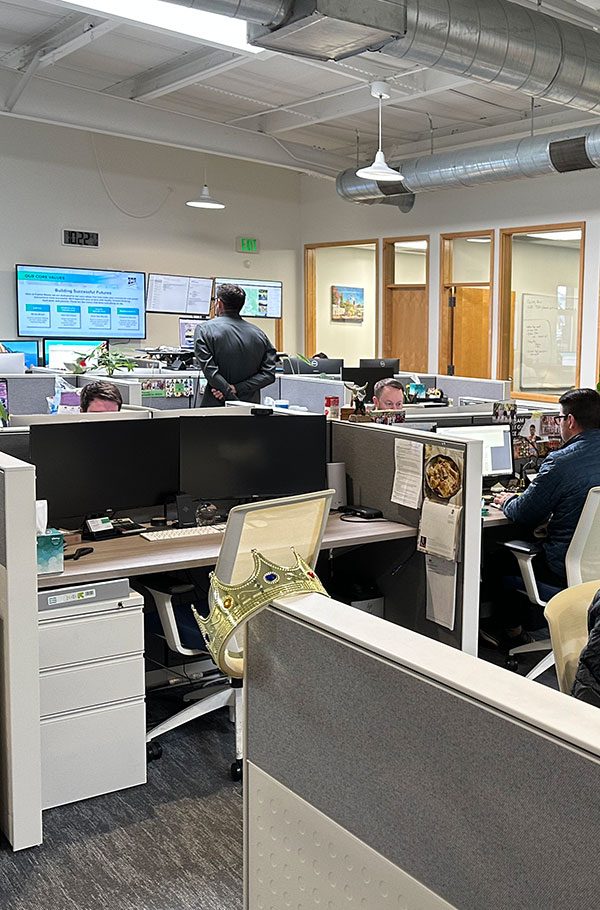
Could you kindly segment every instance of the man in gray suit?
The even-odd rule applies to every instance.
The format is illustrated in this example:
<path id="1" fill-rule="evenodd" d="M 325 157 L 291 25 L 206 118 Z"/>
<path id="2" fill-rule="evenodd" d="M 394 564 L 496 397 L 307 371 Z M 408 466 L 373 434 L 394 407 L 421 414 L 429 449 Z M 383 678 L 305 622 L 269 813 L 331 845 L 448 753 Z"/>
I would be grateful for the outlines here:
<path id="1" fill-rule="evenodd" d="M 198 326 L 195 335 L 195 354 L 207 382 L 202 402 L 202 407 L 221 406 L 225 400 L 237 400 L 260 403 L 260 389 L 269 385 L 275 381 L 275 364 L 276 352 L 271 342 L 262 330 L 244 320 L 240 315 L 246 299 L 245 291 L 237 285 L 225 284 L 217 288 L 216 318 Z"/>

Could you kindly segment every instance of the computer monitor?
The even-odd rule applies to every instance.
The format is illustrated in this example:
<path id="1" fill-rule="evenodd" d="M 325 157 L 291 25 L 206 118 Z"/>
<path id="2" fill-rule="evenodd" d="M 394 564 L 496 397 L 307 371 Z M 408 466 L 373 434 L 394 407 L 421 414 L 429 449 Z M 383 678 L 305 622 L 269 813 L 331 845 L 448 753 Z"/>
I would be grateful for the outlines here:
<path id="1" fill-rule="evenodd" d="M 283 285 L 281 281 L 226 278 L 215 278 L 215 298 L 217 297 L 219 286 L 225 284 L 234 284 L 242 288 L 246 294 L 246 302 L 241 312 L 241 316 L 248 317 L 273 318 L 277 319 L 282 317 L 282 291 Z"/>
<path id="2" fill-rule="evenodd" d="M 473 439 L 483 440 L 483 454 L 482 473 L 484 478 L 490 478 L 512 477 L 514 473 L 514 456 L 510 426 L 504 425 L 491 425 L 489 426 L 475 426 L 459 427 L 448 429 L 438 429 L 438 435 L 442 436 L 446 435 L 466 440 Z"/>
<path id="3" fill-rule="evenodd" d="M 0 353 L 0 373 L 5 375 L 8 374 L 25 374 L 25 355 L 22 353 Z"/>
<path id="4" fill-rule="evenodd" d="M 0 340 L 0 353 L 20 353 L 24 355 L 25 361 L 25 368 L 28 369 L 39 365 L 39 349 L 37 341 L 27 341 L 8 339 Z"/>
<path id="5" fill-rule="evenodd" d="M 294 375 L 318 375 L 322 374 L 333 375 L 340 375 L 344 364 L 343 359 L 323 358 L 312 358 L 308 364 L 300 358 L 287 356 L 282 359 L 284 373 Z"/>
<path id="6" fill-rule="evenodd" d="M 89 357 L 93 351 L 103 344 L 109 344 L 105 339 L 90 340 L 74 339 L 43 339 L 43 366 L 53 369 L 68 369 L 70 364 L 75 363 L 78 359 Z"/>
<path id="7" fill-rule="evenodd" d="M 179 490 L 179 420 L 114 420 L 32 425 L 30 429 L 30 459 L 36 468 L 36 498 L 48 500 L 48 519 L 52 525 L 77 526 L 85 516 L 106 514 L 107 509 L 118 511 L 162 505 L 168 496 Z"/>
<path id="8" fill-rule="evenodd" d="M 400 360 L 397 358 L 382 358 L 380 359 L 374 358 L 372 359 L 360 359 L 359 364 L 359 368 L 381 368 L 392 369 L 394 373 L 398 373 L 400 368 Z"/>
<path id="9" fill-rule="evenodd" d="M 177 315 L 200 316 L 209 316 L 213 284 L 212 278 L 160 274 L 150 273 L 148 277 L 148 287 L 146 301 L 146 310 L 150 313 L 164 313 Z"/>
<path id="10" fill-rule="evenodd" d="M 97 337 L 129 339 L 145 337 L 145 273 L 130 271 L 16 265 L 18 332 L 20 336 L 55 338 L 67 337 L 88 339 Z"/>
<path id="11" fill-rule="evenodd" d="M 359 386 L 367 385 L 366 396 L 365 400 L 369 402 L 372 400 L 376 383 L 382 379 L 393 378 L 394 372 L 390 367 L 382 367 L 372 368 L 364 367 L 352 368 L 344 367 L 342 370 L 342 381 L 349 383 L 354 383 Z"/>
<path id="12" fill-rule="evenodd" d="M 182 490 L 194 497 L 208 501 L 246 500 L 311 492 L 327 489 L 326 456 L 326 442 L 327 422 L 325 416 L 315 415 L 258 416 L 242 415 L 233 420 L 225 420 L 218 416 L 187 417 L 180 420 L 180 482 Z"/>
<path id="13" fill-rule="evenodd" d="M 185 318 L 179 318 L 179 341 L 181 349 L 190 350 L 194 350 L 194 344 L 195 332 L 198 325 L 202 324 L 202 320 Z"/>

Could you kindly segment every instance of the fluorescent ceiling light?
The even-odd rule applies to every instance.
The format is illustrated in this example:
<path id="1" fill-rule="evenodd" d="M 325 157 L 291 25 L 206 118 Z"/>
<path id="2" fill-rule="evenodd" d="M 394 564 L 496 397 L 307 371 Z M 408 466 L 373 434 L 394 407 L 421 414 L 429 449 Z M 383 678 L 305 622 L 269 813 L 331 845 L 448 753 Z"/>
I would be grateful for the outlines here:
<path id="1" fill-rule="evenodd" d="M 538 232 L 526 233 L 526 236 L 532 238 L 559 241 L 570 241 L 581 240 L 581 229 L 574 229 L 572 230 L 562 230 L 543 232 Z"/>
<path id="2" fill-rule="evenodd" d="M 491 242 L 489 237 L 472 237 L 470 238 L 466 238 L 467 242 L 476 243 L 489 243 Z"/>
<path id="3" fill-rule="evenodd" d="M 396 249 L 401 250 L 407 249 L 414 250 L 427 250 L 427 240 L 417 240 L 415 241 L 396 242 L 395 245 Z"/>
<path id="4" fill-rule="evenodd" d="M 254 54 L 260 53 L 262 49 L 249 45 L 246 40 L 246 21 L 180 6 L 161 0 L 73 0 L 65 0 L 60 4 L 72 9 L 89 10 L 118 19 L 135 22 L 224 46 Z"/>

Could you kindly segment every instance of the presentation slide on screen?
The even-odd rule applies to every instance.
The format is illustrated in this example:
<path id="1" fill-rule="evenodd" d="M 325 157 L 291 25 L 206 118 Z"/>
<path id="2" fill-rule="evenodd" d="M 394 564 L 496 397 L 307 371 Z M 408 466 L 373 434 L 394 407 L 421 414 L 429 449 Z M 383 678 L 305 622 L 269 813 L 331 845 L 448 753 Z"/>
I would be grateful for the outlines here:
<path id="1" fill-rule="evenodd" d="M 252 317 L 281 318 L 282 314 L 282 283 L 275 281 L 245 280 L 226 278 L 218 278 L 214 280 L 217 291 L 220 284 L 233 284 L 242 287 L 246 294 L 246 302 L 241 313 L 242 316 Z"/>
<path id="2" fill-rule="evenodd" d="M 144 273 L 83 269 L 70 269 L 17 266 L 18 331 L 20 335 L 50 337 L 64 336 L 75 337 L 141 338 L 145 336 Z"/>
<path id="3" fill-rule="evenodd" d="M 167 313 L 185 315 L 209 315 L 213 281 L 212 278 L 203 278 L 154 274 L 150 274 L 148 279 L 147 310 L 151 312 Z"/>

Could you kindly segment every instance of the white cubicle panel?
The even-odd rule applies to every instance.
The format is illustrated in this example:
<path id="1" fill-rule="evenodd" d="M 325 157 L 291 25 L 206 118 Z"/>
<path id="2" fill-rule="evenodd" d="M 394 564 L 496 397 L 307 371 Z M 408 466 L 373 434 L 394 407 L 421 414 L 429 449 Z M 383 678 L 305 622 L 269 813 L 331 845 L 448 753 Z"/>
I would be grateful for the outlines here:
<path id="1" fill-rule="evenodd" d="M 35 468 L 0 452 L 0 609 L 2 658 L 0 662 L 0 748 L 1 752 L 0 819 L 3 832 L 15 851 L 36 845 L 42 842 L 41 797 L 39 663 L 37 643 L 37 592 L 35 490 Z"/>
<path id="2" fill-rule="evenodd" d="M 131 420 L 148 419 L 153 416 L 151 409 L 141 407 L 129 409 L 125 407 L 119 412 L 85 412 L 46 414 L 16 415 L 10 415 L 10 427 L 15 428 L 43 424 L 70 423 L 111 420 Z"/>
<path id="3" fill-rule="evenodd" d="M 597 709 L 500 668 L 332 600 L 313 594 L 278 601 L 249 621 L 245 657 L 246 734 L 244 775 L 245 909 L 311 906 L 425 910 L 506 910 L 597 906 L 597 784 L 600 767 L 600 713 Z"/>
<path id="4" fill-rule="evenodd" d="M 22 353 L 0 353 L 0 376 L 4 377 L 8 374 L 25 374 L 25 355 Z"/>

